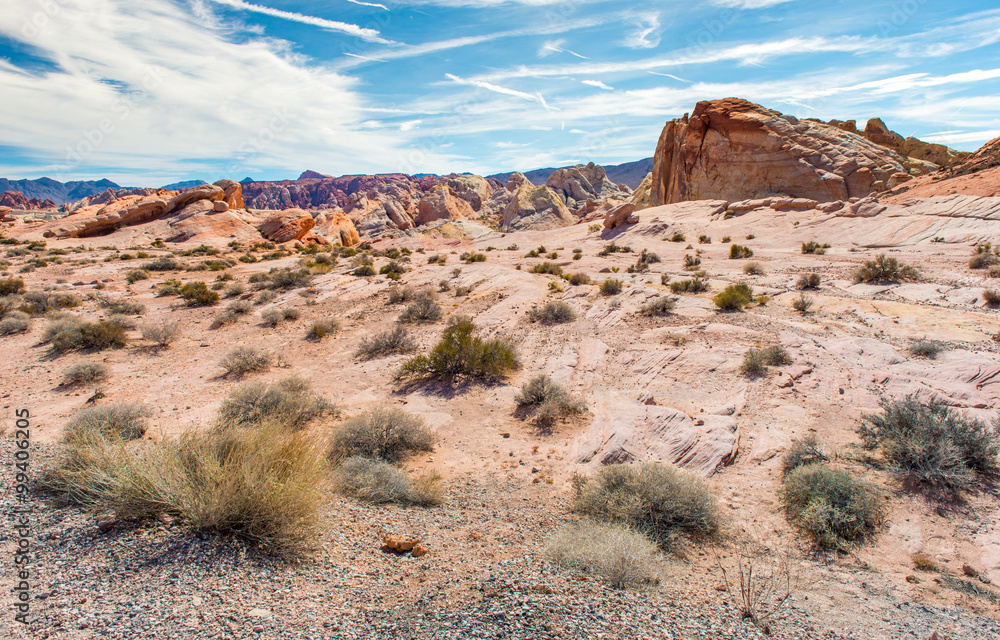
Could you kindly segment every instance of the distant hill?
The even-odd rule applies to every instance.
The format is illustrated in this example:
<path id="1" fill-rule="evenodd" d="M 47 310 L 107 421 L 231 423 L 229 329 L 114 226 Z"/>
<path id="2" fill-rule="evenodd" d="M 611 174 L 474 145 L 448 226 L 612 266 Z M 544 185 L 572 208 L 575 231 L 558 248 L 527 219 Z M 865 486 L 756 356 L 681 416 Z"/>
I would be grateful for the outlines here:
<path id="1" fill-rule="evenodd" d="M 185 189 L 207 184 L 204 180 L 196 179 L 194 180 L 190 180 L 178 182 L 162 186 L 161 188 L 167 190 L 178 190 Z"/>
<path id="2" fill-rule="evenodd" d="M 0 177 L 0 193 L 7 191 L 17 191 L 30 199 L 34 198 L 40 200 L 50 199 L 58 205 L 68 202 L 72 202 L 90 196 L 102 193 L 109 188 L 120 189 L 120 185 L 106 179 L 94 181 L 72 181 L 64 183 L 45 177 L 37 179 L 8 180 Z"/>
<path id="3" fill-rule="evenodd" d="M 615 165 L 603 165 L 609 179 L 616 184 L 623 183 L 634 189 L 639 186 L 644 177 L 652 170 L 653 158 L 649 157 L 641 160 Z M 558 169 L 563 167 L 554 167 L 522 172 L 532 183 L 540 185 L 545 183 L 550 175 Z M 486 177 L 493 178 L 505 184 L 513 172 L 494 174 Z"/>

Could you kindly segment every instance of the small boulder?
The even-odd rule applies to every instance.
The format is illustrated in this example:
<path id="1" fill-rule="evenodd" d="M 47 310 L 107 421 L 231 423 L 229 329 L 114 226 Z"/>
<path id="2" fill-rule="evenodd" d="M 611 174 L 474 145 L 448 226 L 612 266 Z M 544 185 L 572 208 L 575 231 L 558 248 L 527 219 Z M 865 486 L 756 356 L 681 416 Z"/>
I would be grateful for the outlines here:
<path id="1" fill-rule="evenodd" d="M 635 210 L 635 203 L 628 202 L 614 207 L 605 215 L 603 224 L 605 228 L 612 229 L 623 224 L 633 224 L 638 222 L 638 217 L 632 214 Z"/>
<path id="2" fill-rule="evenodd" d="M 277 243 L 299 240 L 309 232 L 316 224 L 309 212 L 295 208 L 279 212 L 272 215 L 262 222 L 258 228 L 263 236 Z"/>
<path id="3" fill-rule="evenodd" d="M 230 207 L 228 203 L 222 200 L 214 202 L 213 208 L 215 212 L 220 213 L 228 211 Z"/>

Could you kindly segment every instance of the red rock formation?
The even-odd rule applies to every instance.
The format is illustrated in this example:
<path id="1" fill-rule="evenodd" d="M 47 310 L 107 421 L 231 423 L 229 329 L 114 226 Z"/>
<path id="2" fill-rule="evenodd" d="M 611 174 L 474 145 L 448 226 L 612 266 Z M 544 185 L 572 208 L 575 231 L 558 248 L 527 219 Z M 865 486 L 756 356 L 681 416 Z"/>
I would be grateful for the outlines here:
<path id="1" fill-rule="evenodd" d="M 276 213 L 265 220 L 258 228 L 263 236 L 277 243 L 282 243 L 302 239 L 315 225 L 315 221 L 310 213 L 301 209 L 294 208 Z"/>

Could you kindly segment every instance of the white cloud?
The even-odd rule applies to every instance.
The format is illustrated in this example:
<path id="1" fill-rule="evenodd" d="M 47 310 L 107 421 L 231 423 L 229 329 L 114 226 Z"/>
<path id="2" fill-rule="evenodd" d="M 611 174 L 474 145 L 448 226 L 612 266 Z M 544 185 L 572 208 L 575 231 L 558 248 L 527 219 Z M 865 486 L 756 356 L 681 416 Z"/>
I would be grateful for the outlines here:
<path id="1" fill-rule="evenodd" d="M 332 31 L 336 31 L 361 38 L 368 41 L 386 44 L 392 42 L 381 37 L 378 31 L 370 28 L 363 28 L 357 25 L 282 10 L 260 5 L 248 3 L 241 0 L 209 0 L 212 2 L 245 11 L 257 13 L 313 26 Z"/>
<path id="2" fill-rule="evenodd" d="M 194 16 L 167 0 L 63 0 L 43 27 L 25 34 L 21 27 L 38 14 L 30 2 L 7 6 L 0 14 L 0 36 L 24 42 L 54 65 L 51 69 L 28 71 L 0 60 L 0 77 L 4 107 L 0 111 L 0 143 L 26 150 L 40 160 L 20 172 L 62 173 L 63 180 L 104 167 L 109 175 L 131 175 L 125 182 L 133 184 L 146 174 L 164 177 L 199 174 L 205 179 L 222 177 L 241 178 L 249 172 L 286 172 L 306 166 L 327 172 L 353 172 L 397 167 L 408 138 L 399 134 L 360 131 L 366 106 L 359 94 L 356 80 L 316 65 L 290 53 L 286 43 L 272 39 L 230 42 L 223 24 L 206 12 Z"/>
<path id="3" fill-rule="evenodd" d="M 573 51 L 563 48 L 562 46 L 566 40 L 556 40 L 554 41 L 549 41 L 544 43 L 538 52 L 538 56 L 543 58 L 553 54 L 554 53 L 567 53 L 582 59 L 589 59 L 588 57 Z"/>
<path id="4" fill-rule="evenodd" d="M 787 3 L 794 0 L 711 0 L 711 3 L 716 5 L 740 9 L 760 9 Z"/>
<path id="5" fill-rule="evenodd" d="M 383 4 L 366 2 L 359 0 L 348 0 L 346 1 L 357 5 L 378 8 L 379 8 L 389 12 L 389 8 Z"/>
<path id="6" fill-rule="evenodd" d="M 624 42 L 625 46 L 636 49 L 653 48 L 659 45 L 662 31 L 658 13 L 646 13 L 634 16 L 634 20 L 636 24 L 635 30 L 628 35 Z"/>
<path id="7" fill-rule="evenodd" d="M 594 80 L 582 80 L 581 82 L 584 84 L 608 91 L 613 91 L 614 88 L 600 81 Z"/>

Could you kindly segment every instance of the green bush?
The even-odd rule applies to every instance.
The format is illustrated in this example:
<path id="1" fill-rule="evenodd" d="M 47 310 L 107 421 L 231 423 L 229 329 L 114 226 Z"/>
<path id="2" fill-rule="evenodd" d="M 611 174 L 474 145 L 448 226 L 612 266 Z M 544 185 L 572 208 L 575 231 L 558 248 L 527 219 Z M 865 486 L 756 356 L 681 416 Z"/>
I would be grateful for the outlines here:
<path id="1" fill-rule="evenodd" d="M 786 475 L 793 469 L 806 465 L 821 462 L 827 462 L 829 459 L 815 435 L 810 434 L 806 438 L 793 440 L 788 451 L 782 459 L 782 474 Z"/>
<path id="2" fill-rule="evenodd" d="M 752 250 L 748 247 L 736 244 L 732 244 L 730 247 L 729 259 L 743 259 L 753 257 L 754 254 Z"/>
<path id="3" fill-rule="evenodd" d="M 618 279 L 606 279 L 601 284 L 599 288 L 600 294 L 606 296 L 612 296 L 621 293 L 624 289 L 622 281 Z"/>
<path id="4" fill-rule="evenodd" d="M 518 411 L 533 416 L 537 425 L 544 428 L 550 427 L 560 419 L 568 416 L 582 414 L 587 410 L 584 402 L 573 397 L 568 390 L 553 381 L 549 376 L 541 374 L 526 382 L 515 396 Z"/>
<path id="5" fill-rule="evenodd" d="M 968 417 L 940 402 L 933 400 L 924 403 L 915 395 L 909 395 L 900 400 L 880 399 L 882 413 L 864 415 L 857 428 L 864 450 L 880 450 L 885 461 L 897 472 L 907 476 L 916 484 L 955 493 L 971 485 L 974 480 L 974 474 L 991 475 L 1000 471 L 997 460 L 1000 449 L 1000 419 L 990 424 Z"/>
<path id="6" fill-rule="evenodd" d="M 179 270 L 183 269 L 183 265 L 173 257 L 165 256 L 143 264 L 140 268 L 146 271 L 155 271 L 159 272 Z"/>
<path id="7" fill-rule="evenodd" d="M 531 322 L 538 322 L 546 325 L 572 322 L 576 316 L 572 308 L 568 303 L 561 301 L 551 301 L 540 307 L 534 307 L 528 312 L 528 317 Z"/>
<path id="8" fill-rule="evenodd" d="M 180 289 L 178 294 L 185 300 L 188 306 L 213 306 L 218 304 L 220 297 L 218 293 L 210 290 L 205 282 L 199 281 L 184 284 Z"/>
<path id="9" fill-rule="evenodd" d="M 224 369 L 224 376 L 230 376 L 241 377 L 249 373 L 268 371 L 271 365 L 272 359 L 268 353 L 254 347 L 240 346 L 232 349 L 218 362 L 219 366 Z"/>
<path id="10" fill-rule="evenodd" d="M 711 236 L 703 234 L 701 235 L 700 235 L 698 240 L 700 245 L 701 244 L 711 244 L 712 241 Z"/>
<path id="11" fill-rule="evenodd" d="M 393 504 L 423 506 L 433 506 L 441 504 L 444 500 L 444 494 L 439 475 L 433 473 L 412 480 L 406 473 L 387 462 L 360 456 L 354 456 L 346 459 L 335 468 L 332 474 L 332 482 L 334 489 L 345 495 L 374 504 Z"/>
<path id="12" fill-rule="evenodd" d="M 370 337 L 361 338 L 355 356 L 365 360 L 389 355 L 409 353 L 416 349 L 416 345 L 404 327 L 396 325 L 392 330 L 376 334 Z"/>
<path id="13" fill-rule="evenodd" d="M 406 270 L 403 266 L 394 260 L 391 261 L 379 269 L 379 274 L 386 275 L 391 280 L 399 280 Z"/>
<path id="14" fill-rule="evenodd" d="M 467 263 L 484 262 L 488 259 L 483 253 L 472 252 L 470 253 L 463 253 L 460 257 L 460 259 Z"/>
<path id="15" fill-rule="evenodd" d="M 66 424 L 63 437 L 64 442 L 82 442 L 100 438 L 114 438 L 126 441 L 141 438 L 147 431 L 150 412 L 144 405 L 137 403 L 113 403 L 108 405 L 84 409 Z"/>
<path id="16" fill-rule="evenodd" d="M 650 536 L 662 546 L 668 546 L 677 533 L 685 533 L 697 536 L 710 536 L 719 529 L 719 516 L 716 501 L 704 480 L 694 474 L 658 463 L 645 463 L 633 465 L 616 464 L 603 467 L 591 477 L 579 479 L 577 494 L 572 505 L 573 511 L 601 521 L 624 524 L 635 528 Z"/>
<path id="17" fill-rule="evenodd" d="M 708 281 L 699 277 L 676 281 L 670 283 L 670 288 L 671 292 L 676 294 L 693 293 L 697 293 L 707 291 L 709 287 Z"/>
<path id="18" fill-rule="evenodd" d="M 829 243 L 820 244 L 814 241 L 811 241 L 802 243 L 801 248 L 801 254 L 824 254 L 827 249 L 831 247 Z"/>
<path id="19" fill-rule="evenodd" d="M 854 281 L 860 283 L 896 283 L 904 281 L 915 281 L 920 279 L 920 272 L 911 266 L 900 263 L 897 259 L 881 254 L 873 261 L 866 261 L 864 265 L 856 270 L 854 274 Z"/>
<path id="20" fill-rule="evenodd" d="M 259 426 L 266 423 L 279 425 L 283 428 L 294 430 L 301 429 L 325 413 L 335 413 L 335 408 L 323 398 L 312 392 L 307 381 L 297 376 L 291 376 L 274 383 L 252 382 L 246 383 L 231 391 L 221 405 L 218 414 L 218 426 L 225 428 L 252 426 Z"/>
<path id="21" fill-rule="evenodd" d="M 585 285 L 590 284 L 591 280 L 589 276 L 585 274 L 581 273 L 570 273 L 572 274 L 567 274 L 563 277 L 570 284 L 574 286 Z"/>
<path id="22" fill-rule="evenodd" d="M 642 305 L 640 311 L 643 315 L 652 316 L 666 316 L 673 312 L 676 306 L 677 299 L 666 296 L 659 296 Z"/>
<path id="23" fill-rule="evenodd" d="M 484 339 L 475 335 L 475 326 L 469 321 L 461 321 L 446 328 L 440 341 L 434 346 L 429 354 L 417 356 L 404 363 L 398 374 L 398 378 L 419 377 L 434 377 L 450 381 L 463 377 L 488 380 L 500 380 L 506 377 L 520 365 L 513 344 L 508 341 L 500 339 Z"/>
<path id="24" fill-rule="evenodd" d="M 356 268 L 352 271 L 352 275 L 361 277 L 365 277 L 374 276 L 376 272 L 375 271 L 372 265 L 366 264 L 362 264 Z"/>
<path id="25" fill-rule="evenodd" d="M 780 345 L 775 345 L 761 349 L 752 348 L 747 351 L 744 356 L 744 360 L 740 368 L 741 373 L 745 375 L 753 376 L 765 374 L 769 366 L 780 366 L 790 364 L 792 360 L 787 351 Z"/>
<path id="26" fill-rule="evenodd" d="M 596 255 L 603 257 L 615 253 L 630 253 L 634 250 L 628 246 L 619 246 L 613 242 L 602 248 L 602 250 Z M 540 253 L 544 253 L 544 251 L 540 251 Z"/>
<path id="27" fill-rule="evenodd" d="M 561 267 L 551 262 L 546 261 L 535 266 L 530 270 L 531 273 L 542 274 L 549 274 L 559 276 L 563 275 L 563 271 Z"/>
<path id="28" fill-rule="evenodd" d="M 858 479 L 848 472 L 831 468 L 820 462 L 794 468 L 785 475 L 779 497 L 789 518 L 811 534 L 819 546 L 830 548 L 842 548 L 848 543 L 873 537 L 884 525 L 886 514 L 885 500 L 882 494 L 875 485 Z"/>
<path id="29" fill-rule="evenodd" d="M 616 588 L 657 582 L 660 575 L 659 566 L 661 562 L 656 545 L 646 536 L 625 525 L 595 522 L 585 520 L 567 526 L 550 538 L 547 544 L 547 552 L 552 561 L 559 566 L 580 570 L 599 577 Z"/>
<path id="30" fill-rule="evenodd" d="M 82 362 L 67 368 L 63 373 L 61 384 L 63 386 L 71 386 L 81 384 L 87 384 L 104 381 L 110 376 L 110 369 L 105 363 L 87 362 Z"/>
<path id="31" fill-rule="evenodd" d="M 416 298 L 411 304 L 410 303 L 397 319 L 402 323 L 431 323 L 439 321 L 443 315 L 440 307 L 431 294 L 426 293 Z"/>
<path id="32" fill-rule="evenodd" d="M 330 457 L 334 460 L 340 460 L 356 456 L 360 456 L 392 462 L 400 461 L 417 453 L 433 451 L 436 438 L 420 417 L 398 408 L 389 409 L 377 408 L 348 419 L 333 433 L 330 446 Z"/>
<path id="33" fill-rule="evenodd" d="M 744 282 L 727 286 L 723 291 L 719 293 L 713 298 L 713 302 L 717 308 L 724 311 L 741 310 L 753 302 L 753 294 L 752 287 Z"/>
<path id="34" fill-rule="evenodd" d="M 136 282 L 141 280 L 145 280 L 149 279 L 150 275 L 149 271 L 142 269 L 135 269 L 128 272 L 126 279 L 129 284 L 132 284 Z"/>
<path id="35" fill-rule="evenodd" d="M 341 327 L 340 323 L 335 319 L 330 318 L 318 321 L 314 323 L 307 333 L 306 338 L 310 340 L 320 341 L 329 335 L 340 331 Z"/>

